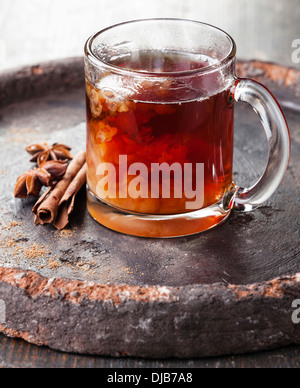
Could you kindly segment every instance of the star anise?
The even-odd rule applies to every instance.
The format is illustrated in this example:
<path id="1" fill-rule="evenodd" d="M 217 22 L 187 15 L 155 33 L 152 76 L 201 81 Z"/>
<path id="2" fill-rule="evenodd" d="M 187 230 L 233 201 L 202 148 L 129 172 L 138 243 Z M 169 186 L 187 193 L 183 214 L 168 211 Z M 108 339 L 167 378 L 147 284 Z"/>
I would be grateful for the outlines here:
<path id="1" fill-rule="evenodd" d="M 71 148 L 65 145 L 61 144 L 55 143 L 51 146 L 46 142 L 38 144 L 34 144 L 26 148 L 26 150 L 32 157 L 31 162 L 37 162 L 38 166 L 42 167 L 44 163 L 50 160 L 69 160 L 74 159 L 70 152 Z"/>
<path id="2" fill-rule="evenodd" d="M 65 174 L 68 166 L 68 160 L 62 161 L 49 161 L 45 163 L 42 168 L 36 168 L 25 173 L 18 178 L 15 188 L 14 195 L 17 198 L 27 198 L 31 196 L 37 197 L 39 194 L 43 186 L 47 186 L 46 187 L 54 185 L 57 181 L 61 180 Z"/>

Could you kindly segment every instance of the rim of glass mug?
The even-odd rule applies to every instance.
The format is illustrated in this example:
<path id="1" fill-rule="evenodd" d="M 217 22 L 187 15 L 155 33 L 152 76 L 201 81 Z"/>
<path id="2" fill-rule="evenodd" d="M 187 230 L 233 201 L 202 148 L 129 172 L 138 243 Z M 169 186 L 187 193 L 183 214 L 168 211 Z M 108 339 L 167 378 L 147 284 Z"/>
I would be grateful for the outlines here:
<path id="1" fill-rule="evenodd" d="M 85 53 L 85 57 L 96 67 L 102 67 L 112 70 L 117 73 L 146 77 L 158 77 L 162 76 L 177 77 L 183 77 L 195 75 L 205 75 L 220 69 L 228 65 L 231 61 L 235 59 L 237 51 L 237 46 L 233 38 L 228 33 L 221 29 L 212 25 L 198 21 L 188 19 L 172 18 L 147 18 L 145 19 L 138 19 L 116 24 L 106 28 L 91 36 L 86 42 L 84 51 Z M 95 43 L 97 38 L 112 30 L 128 25 L 143 23 L 149 23 L 156 22 L 165 22 L 184 23 L 193 24 L 207 28 L 222 35 L 226 38 L 229 44 L 228 53 L 220 60 L 217 63 L 201 68 L 189 70 L 172 72 L 154 72 L 141 70 L 137 70 L 120 67 L 105 61 L 95 55 L 94 49 L 96 48 Z"/>

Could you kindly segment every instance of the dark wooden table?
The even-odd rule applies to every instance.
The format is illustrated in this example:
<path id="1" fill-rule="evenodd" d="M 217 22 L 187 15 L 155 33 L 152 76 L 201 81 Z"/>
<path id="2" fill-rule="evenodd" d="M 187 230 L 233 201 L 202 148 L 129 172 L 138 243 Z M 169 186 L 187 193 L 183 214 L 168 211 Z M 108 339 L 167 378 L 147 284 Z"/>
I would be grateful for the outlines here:
<path id="1" fill-rule="evenodd" d="M 82 356 L 57 352 L 44 347 L 39 347 L 31 345 L 21 340 L 12 340 L 0 334 L 0 368 L 300 368 L 300 346 L 295 346 L 277 350 L 245 355 L 212 358 L 185 360 L 152 360 L 129 358 L 118 359 L 105 357 L 92 357 Z"/>

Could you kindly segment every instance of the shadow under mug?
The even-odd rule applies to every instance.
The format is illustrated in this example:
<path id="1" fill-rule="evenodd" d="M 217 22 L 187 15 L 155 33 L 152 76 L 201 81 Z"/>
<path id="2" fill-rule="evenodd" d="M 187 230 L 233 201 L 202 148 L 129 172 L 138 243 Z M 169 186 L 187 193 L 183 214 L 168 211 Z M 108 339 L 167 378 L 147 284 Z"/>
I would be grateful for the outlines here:
<path id="1" fill-rule="evenodd" d="M 178 19 L 147 19 L 120 24 L 99 32 L 88 40 L 85 49 L 86 88 L 87 98 L 87 117 L 88 209 L 93 218 L 106 227 L 127 234 L 146 237 L 173 237 L 190 235 L 208 230 L 226 220 L 234 208 L 240 211 L 250 211 L 267 201 L 280 185 L 288 166 L 290 154 L 290 139 L 287 123 L 278 103 L 267 89 L 255 81 L 237 78 L 235 73 L 236 55 L 236 44 L 228 34 L 212 26 L 198 22 Z M 233 182 L 234 103 L 240 101 L 250 104 L 259 117 L 267 136 L 269 152 L 268 164 L 262 178 L 251 188 L 241 188 Z"/>

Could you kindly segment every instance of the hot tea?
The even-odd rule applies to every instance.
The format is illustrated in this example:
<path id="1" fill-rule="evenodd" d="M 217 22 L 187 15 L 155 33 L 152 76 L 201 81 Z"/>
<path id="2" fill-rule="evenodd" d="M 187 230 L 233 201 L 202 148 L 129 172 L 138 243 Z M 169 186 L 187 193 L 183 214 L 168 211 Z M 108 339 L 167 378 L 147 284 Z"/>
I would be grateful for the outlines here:
<path id="1" fill-rule="evenodd" d="M 233 143 L 233 131 L 234 109 L 228 101 L 229 90 L 220 89 L 217 93 L 210 95 L 210 89 L 215 90 L 221 74 L 215 72 L 205 77 L 188 77 L 194 71 L 215 64 L 212 58 L 187 53 L 146 51 L 109 61 L 111 66 L 116 66 L 127 71 L 126 78 L 104 72 L 94 85 L 87 80 L 87 120 L 88 126 L 87 139 L 88 173 L 88 185 L 93 194 L 103 201 L 118 208 L 133 212 L 148 214 L 177 214 L 208 207 L 220 201 L 232 183 Z M 137 175 L 130 174 L 130 165 L 144 165 L 147 173 L 133 169 Z M 132 70 L 141 74 L 140 80 L 129 77 Z M 181 80 L 171 76 L 177 72 L 188 75 Z M 115 166 L 115 171 L 111 176 L 104 166 Z M 143 72 L 152 75 L 152 83 L 143 78 Z M 135 186 L 138 193 L 132 199 L 130 186 Z M 200 175 L 198 166 L 202 166 Z M 152 179 L 155 171 L 156 180 Z"/>

